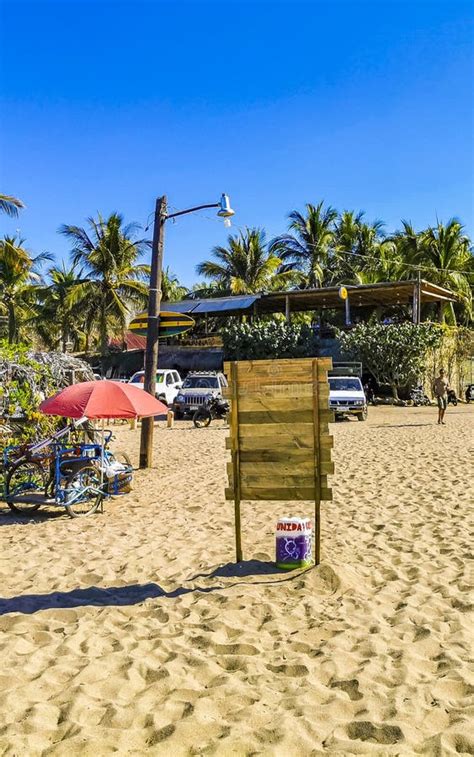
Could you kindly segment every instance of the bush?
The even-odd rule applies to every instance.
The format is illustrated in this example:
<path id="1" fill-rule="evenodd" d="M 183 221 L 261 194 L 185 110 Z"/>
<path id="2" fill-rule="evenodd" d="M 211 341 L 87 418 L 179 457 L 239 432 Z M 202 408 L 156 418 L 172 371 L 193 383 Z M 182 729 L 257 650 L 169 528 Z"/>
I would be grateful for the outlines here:
<path id="1" fill-rule="evenodd" d="M 376 322 L 359 324 L 347 332 L 337 332 L 344 352 L 363 363 L 364 369 L 370 371 L 378 383 L 390 385 L 394 398 L 398 400 L 398 388 L 419 383 L 425 371 L 425 364 L 429 352 L 439 346 L 443 337 L 442 325 L 429 323 L 416 324 L 410 323 L 390 324 L 386 325 Z"/>
<path id="2" fill-rule="evenodd" d="M 269 320 L 238 324 L 230 324 L 223 330 L 222 335 L 225 360 L 234 360 L 266 359 L 308 357 L 316 355 L 316 341 L 312 330 L 307 324 L 288 324 L 284 322 Z"/>

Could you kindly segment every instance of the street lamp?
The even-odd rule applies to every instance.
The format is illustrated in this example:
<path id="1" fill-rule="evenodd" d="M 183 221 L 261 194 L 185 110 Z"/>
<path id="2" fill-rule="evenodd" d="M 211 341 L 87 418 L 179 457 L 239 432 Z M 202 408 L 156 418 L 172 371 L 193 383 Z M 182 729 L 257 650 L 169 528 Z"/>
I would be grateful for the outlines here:
<path id="1" fill-rule="evenodd" d="M 230 226 L 230 218 L 234 215 L 228 195 L 223 193 L 218 203 L 205 204 L 172 213 L 167 212 L 167 196 L 157 198 L 155 208 L 149 295 L 146 349 L 145 354 L 144 379 L 144 390 L 155 396 L 156 386 L 156 375 L 158 360 L 158 341 L 161 295 L 161 285 L 163 262 L 164 234 L 164 225 L 166 220 L 204 209 L 219 208 L 217 215 L 223 219 L 226 226 Z M 152 454 L 154 417 L 142 418 L 139 466 L 144 469 L 152 466 Z"/>

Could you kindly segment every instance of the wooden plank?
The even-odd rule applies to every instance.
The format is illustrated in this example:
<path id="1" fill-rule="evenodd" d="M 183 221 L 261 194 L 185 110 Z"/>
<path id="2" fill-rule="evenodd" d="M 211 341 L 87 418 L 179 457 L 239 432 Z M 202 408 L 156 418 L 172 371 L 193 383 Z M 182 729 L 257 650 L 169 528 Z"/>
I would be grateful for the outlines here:
<path id="1" fill-rule="evenodd" d="M 314 484 L 310 487 L 306 488 L 280 488 L 258 489 L 241 486 L 240 491 L 242 500 L 259 501 L 314 501 Z M 332 490 L 329 488 L 321 488 L 321 500 L 328 501 L 332 499 Z M 225 495 L 226 499 L 230 500 L 234 499 L 234 490 L 230 487 L 225 489 Z"/>
<path id="2" fill-rule="evenodd" d="M 245 405 L 241 409 L 248 410 L 260 409 L 260 404 L 267 401 L 276 402 L 287 400 L 294 402 L 298 402 L 312 405 L 313 391 L 313 387 L 312 383 L 299 383 L 273 384 L 263 379 L 263 381 L 255 381 L 253 385 L 238 386 L 237 391 L 239 399 L 239 405 L 241 400 L 245 401 Z M 327 382 L 320 382 L 319 385 L 321 398 L 325 400 L 329 400 L 329 387 Z M 223 389 L 223 396 L 228 399 L 232 399 L 232 390 L 229 386 L 228 388 Z M 280 409 L 291 409 L 292 405 L 288 407 L 284 405 Z"/>
<path id="3" fill-rule="evenodd" d="M 314 474 L 315 461 L 313 457 L 306 460 L 294 460 L 270 461 L 248 462 L 242 459 L 242 454 L 241 452 L 240 469 L 241 478 L 249 475 L 272 476 L 296 476 Z M 322 475 L 332 475 L 334 472 L 334 462 L 330 461 L 322 461 L 320 467 Z M 229 478 L 233 474 L 233 466 L 230 461 L 227 465 L 227 471 Z"/>
<path id="4" fill-rule="evenodd" d="M 272 427 L 271 433 L 275 433 L 275 424 L 279 425 L 278 434 L 280 430 L 280 425 L 290 424 L 293 426 L 308 425 L 312 425 L 313 415 L 313 408 L 303 409 L 294 408 L 291 410 L 269 410 L 241 412 L 239 407 L 239 424 L 241 436 L 246 431 L 251 434 L 251 427 L 256 425 L 260 428 L 268 426 Z M 333 410 L 325 409 L 320 409 L 319 415 L 321 419 L 327 423 L 333 420 L 334 416 Z"/>
<path id="5" fill-rule="evenodd" d="M 264 437 L 259 436 L 239 438 L 239 446 L 242 451 L 257 450 L 265 450 L 271 445 L 272 449 L 284 450 L 290 459 L 294 450 L 306 450 L 309 454 L 313 455 L 313 440 L 310 436 L 305 437 L 301 436 L 289 438 L 287 437 L 282 437 L 278 435 L 278 437 L 270 441 L 268 436 Z"/>
<path id="6" fill-rule="evenodd" d="M 312 410 L 312 395 L 293 397 L 274 395 L 261 396 L 253 394 L 243 394 L 239 399 L 239 412 L 260 412 L 264 411 L 277 412 L 286 412 L 306 410 Z"/>
<path id="7" fill-rule="evenodd" d="M 297 464 L 308 461 L 311 466 L 314 467 L 314 454 L 312 449 L 300 449 L 294 448 L 290 451 L 286 449 L 270 449 L 247 450 L 240 450 L 240 458 L 241 464 L 248 463 L 260 463 L 264 462 L 273 463 L 280 463 Z M 328 448 L 321 448 L 321 460 L 325 462 L 331 462 L 331 450 Z"/>
<path id="8" fill-rule="evenodd" d="M 314 472 L 307 475 L 302 475 L 290 476 L 286 475 L 270 474 L 266 476 L 261 474 L 253 475 L 246 474 L 241 471 L 240 476 L 241 487 L 247 487 L 256 489 L 287 488 L 292 488 L 296 489 L 303 488 L 314 488 Z M 233 488 L 233 477 L 229 477 L 229 485 Z"/>
<path id="9" fill-rule="evenodd" d="M 285 370 L 292 367 L 302 369 L 307 369 L 311 375 L 312 368 L 312 364 L 314 360 L 326 370 L 332 369 L 332 358 L 328 357 L 322 357 L 320 358 L 298 358 L 276 359 L 268 359 L 248 360 L 236 361 L 238 373 L 239 377 L 241 369 L 251 370 L 257 367 L 269 369 L 277 367 Z M 227 361 L 224 364 L 224 372 L 230 373 L 231 362 Z"/>
<path id="10" fill-rule="evenodd" d="M 307 437 L 311 438 L 313 428 L 311 422 L 304 422 L 292 423 L 288 422 L 276 424 L 271 422 L 249 423 L 239 423 L 239 439 L 258 437 L 267 437 L 271 439 L 277 434 L 279 438 L 283 437 L 290 441 L 295 438 L 303 438 Z"/>
<path id="11" fill-rule="evenodd" d="M 269 374 L 260 370 L 251 373 L 246 372 L 238 378 L 239 387 L 261 387 L 261 385 L 274 386 L 292 384 L 296 384 L 303 385 L 311 383 L 311 374 L 303 373 L 296 370 L 294 371 Z M 328 374 L 326 370 L 318 368 L 318 379 L 320 382 L 327 381 Z"/>
<path id="12" fill-rule="evenodd" d="M 314 448 L 314 438 L 299 437 L 288 440 L 288 437 L 281 437 L 275 433 L 275 438 L 271 442 L 271 449 L 269 449 L 269 440 L 268 436 L 255 436 L 244 438 L 240 438 L 240 452 L 246 451 L 259 451 L 262 455 L 269 455 L 265 459 L 271 459 L 272 453 L 277 452 L 282 456 L 291 459 L 297 456 L 298 451 L 305 451 L 306 455 L 311 455 Z M 329 450 L 333 448 L 333 436 L 324 434 L 320 439 L 321 455 L 321 459 L 325 459 L 323 453 L 324 450 Z M 226 449 L 231 450 L 235 448 L 231 437 L 227 437 L 225 441 Z"/>

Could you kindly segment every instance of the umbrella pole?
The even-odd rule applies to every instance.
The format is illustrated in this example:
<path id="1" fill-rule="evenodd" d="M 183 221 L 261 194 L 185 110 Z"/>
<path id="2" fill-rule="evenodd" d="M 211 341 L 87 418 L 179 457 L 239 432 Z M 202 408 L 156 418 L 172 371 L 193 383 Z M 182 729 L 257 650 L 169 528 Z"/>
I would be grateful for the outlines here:
<path id="1" fill-rule="evenodd" d="M 106 419 L 102 418 L 102 429 L 101 452 L 101 490 L 103 490 L 104 478 L 104 454 L 105 432 L 105 420 Z M 102 510 L 103 508 L 103 503 L 102 505 Z"/>

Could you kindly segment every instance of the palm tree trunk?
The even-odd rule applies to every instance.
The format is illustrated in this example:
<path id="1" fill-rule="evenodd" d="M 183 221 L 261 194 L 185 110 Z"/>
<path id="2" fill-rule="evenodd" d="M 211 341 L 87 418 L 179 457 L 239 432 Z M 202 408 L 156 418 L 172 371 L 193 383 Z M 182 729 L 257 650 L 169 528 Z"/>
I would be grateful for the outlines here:
<path id="1" fill-rule="evenodd" d="M 13 302 L 9 301 L 7 302 L 8 320 L 8 340 L 9 344 L 13 344 L 16 340 L 16 336 L 17 326 L 16 321 L 15 310 Z"/>
<path id="2" fill-rule="evenodd" d="M 107 321 L 107 312 L 105 297 L 102 300 L 100 308 L 100 323 L 99 327 L 100 335 L 100 349 L 101 357 L 104 357 L 107 351 L 108 344 Z"/>

